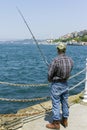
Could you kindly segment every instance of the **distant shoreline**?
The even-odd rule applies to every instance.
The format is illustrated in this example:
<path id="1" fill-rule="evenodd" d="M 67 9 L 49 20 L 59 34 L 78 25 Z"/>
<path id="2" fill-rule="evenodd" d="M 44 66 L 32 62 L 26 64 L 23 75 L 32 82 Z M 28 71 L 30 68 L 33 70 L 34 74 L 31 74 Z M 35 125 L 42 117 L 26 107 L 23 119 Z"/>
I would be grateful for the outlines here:
<path id="1" fill-rule="evenodd" d="M 7 40 L 9 41 L 2 40 L 1 39 L 0 44 L 32 44 L 30 43 L 35 44 L 36 44 L 33 39 L 24 39 L 22 40 Z M 87 44 L 87 42 L 73 42 L 69 41 L 71 42 L 65 42 L 66 45 L 77 46 L 86 46 Z M 45 40 L 37 40 L 38 44 L 47 45 L 57 45 L 61 42 L 49 42 Z"/>

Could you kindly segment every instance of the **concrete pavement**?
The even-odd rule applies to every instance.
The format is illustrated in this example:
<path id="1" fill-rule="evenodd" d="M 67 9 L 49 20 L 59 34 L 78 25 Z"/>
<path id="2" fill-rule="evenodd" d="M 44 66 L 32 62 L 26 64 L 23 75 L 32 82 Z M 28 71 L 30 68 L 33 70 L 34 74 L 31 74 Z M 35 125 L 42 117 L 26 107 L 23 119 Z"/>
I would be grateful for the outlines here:
<path id="1" fill-rule="evenodd" d="M 64 129 L 69 130 L 87 130 L 87 105 L 83 105 L 83 104 L 78 103 L 73 105 L 72 105 L 69 110 L 70 112 L 70 114 L 68 122 L 68 126 L 69 127 L 65 128 L 61 125 L 61 126 L 60 130 L 66 130 Z M 44 126 L 48 123 L 49 123 L 50 120 L 51 122 L 51 112 L 49 112 L 49 113 L 45 115 L 45 114 L 36 118 L 37 119 L 33 119 L 24 124 L 23 123 L 23 127 L 17 130 L 50 130 Z"/>

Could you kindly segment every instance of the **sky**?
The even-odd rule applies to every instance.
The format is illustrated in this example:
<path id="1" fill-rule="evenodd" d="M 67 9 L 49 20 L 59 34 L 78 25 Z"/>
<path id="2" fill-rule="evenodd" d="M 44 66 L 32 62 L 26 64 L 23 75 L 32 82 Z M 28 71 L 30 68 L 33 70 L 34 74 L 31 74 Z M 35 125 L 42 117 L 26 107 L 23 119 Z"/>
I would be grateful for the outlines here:
<path id="1" fill-rule="evenodd" d="M 7 40 L 24 39 L 28 39 L 32 38 L 32 37 L 23 20 L 18 12 L 16 7 L 18 7 L 21 11 L 29 26 L 32 32 L 36 39 L 56 39 L 68 33 L 70 33 L 76 31 L 78 32 L 82 30 L 87 29 L 87 0 L 0 0 L 0 40 Z"/>

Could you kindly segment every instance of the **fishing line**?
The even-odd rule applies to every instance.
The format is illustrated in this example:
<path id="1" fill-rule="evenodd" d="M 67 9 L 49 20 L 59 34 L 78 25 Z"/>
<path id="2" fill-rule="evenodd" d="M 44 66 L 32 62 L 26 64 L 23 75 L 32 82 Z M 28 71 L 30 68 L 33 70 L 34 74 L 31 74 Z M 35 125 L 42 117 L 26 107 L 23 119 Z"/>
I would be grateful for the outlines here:
<path id="1" fill-rule="evenodd" d="M 33 39 L 34 40 L 37 46 L 37 47 L 39 49 L 39 51 L 43 59 L 43 60 L 46 63 L 47 66 L 49 66 L 49 64 L 45 57 L 38 44 L 38 42 L 32 32 L 30 28 L 22 13 L 18 7 L 16 7 L 20 15 L 21 16 L 27 28 L 27 27 L 30 33 L 31 33 Z M 69 105 L 66 103 L 67 106 Z M 65 99 L 64 99 L 65 100 Z M 65 101 L 66 102 L 66 101 Z"/>
<path id="2" fill-rule="evenodd" d="M 36 44 L 38 49 L 39 49 L 39 51 L 42 57 L 44 62 L 45 62 L 48 67 L 49 65 L 49 64 L 45 57 L 38 44 L 38 42 L 32 32 L 29 26 L 22 13 L 18 7 L 16 7 L 18 11 L 24 22 L 27 28 L 31 34 L 33 39 L 34 40 Z"/>

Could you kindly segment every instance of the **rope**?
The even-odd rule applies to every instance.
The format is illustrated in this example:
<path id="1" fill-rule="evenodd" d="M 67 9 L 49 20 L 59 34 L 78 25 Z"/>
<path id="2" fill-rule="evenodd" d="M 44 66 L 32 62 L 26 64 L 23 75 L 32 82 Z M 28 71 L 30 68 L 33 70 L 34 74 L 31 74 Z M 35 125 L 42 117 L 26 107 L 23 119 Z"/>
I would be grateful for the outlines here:
<path id="1" fill-rule="evenodd" d="M 51 97 L 48 96 L 40 98 L 28 99 L 12 99 L 4 98 L 0 98 L 1 101 L 5 101 L 16 102 L 32 102 L 37 101 L 46 100 L 50 98 Z"/>
<path id="2" fill-rule="evenodd" d="M 83 80 L 74 86 L 69 89 L 69 91 L 70 91 L 75 88 L 81 84 L 85 81 L 85 79 Z"/>
<path id="3" fill-rule="evenodd" d="M 86 68 L 81 71 L 70 77 L 69 79 L 71 79 L 77 76 L 86 70 Z"/>
<path id="4" fill-rule="evenodd" d="M 53 110 L 50 108 L 46 109 L 48 108 L 44 109 L 42 112 L 42 110 L 37 112 L 29 113 L 22 113 L 18 114 L 20 113 L 14 114 L 0 114 L 0 117 L 26 117 L 22 120 L 25 122 L 25 120 L 34 120 L 32 119 L 39 117 L 37 116 L 41 116 L 45 114 L 46 116 L 47 114 L 47 112 L 51 112 Z M 70 103 L 69 106 L 72 106 L 72 103 Z M 39 105 L 40 105 L 40 104 L 39 103 Z M 44 112 L 44 110 L 45 110 L 45 111 Z"/>
<path id="5" fill-rule="evenodd" d="M 20 87 L 18 86 L 23 87 L 37 87 L 48 86 L 49 84 L 50 83 L 42 84 L 17 84 L 13 83 L 5 82 L 0 81 L 0 84 L 3 84 L 11 86 L 16 86 Z M 69 78 L 70 79 L 71 79 L 77 76 L 86 70 L 87 69 L 83 69 L 83 70 L 74 75 Z"/>
<path id="6" fill-rule="evenodd" d="M 46 97 L 39 98 L 29 99 L 12 99 L 4 98 L 0 98 L 1 101 L 5 101 L 16 102 L 31 102 L 45 100 L 50 99 L 50 96 L 46 96 Z M 73 90 L 74 89 L 85 81 L 85 79 L 83 80 L 74 86 L 69 89 L 69 91 Z"/>
<path id="7" fill-rule="evenodd" d="M 1 101 L 5 101 L 16 102 L 31 102 L 43 100 L 46 100 L 50 98 L 51 97 L 48 96 L 40 98 L 28 99 L 12 99 L 4 98 L 0 98 Z M 15 84 L 7 82 L 0 82 L 0 84 L 4 84 L 14 86 L 25 86 L 29 87 L 34 86 L 32 87 L 37 86 L 48 86 L 48 84 Z M 83 80 L 74 86 L 69 89 L 69 91 L 73 90 L 74 89 L 85 81 L 85 79 Z M 74 77 L 75 77 L 83 72 L 84 72 L 85 69 L 83 69 L 83 70 L 76 74 L 71 77 L 70 78 L 70 79 Z"/>
<path id="8" fill-rule="evenodd" d="M 30 119 L 34 118 L 33 118 L 47 113 L 46 112 L 48 112 L 51 111 L 51 109 L 49 109 L 45 111 L 42 111 L 40 112 L 40 111 L 39 112 L 33 112 L 33 113 L 21 113 L 21 114 L 18 113 L 18 114 L 0 114 L 0 117 L 26 117 L 27 116 Z M 34 117 L 30 117 L 30 116 L 34 116 Z M 39 114 L 39 115 L 36 115 Z M 29 116 L 29 117 L 28 116 Z"/>
<path id="9" fill-rule="evenodd" d="M 6 82 L 4 82 L 0 81 L 0 84 L 3 84 L 12 86 L 16 86 L 27 87 L 39 87 L 44 86 L 48 86 L 48 84 L 17 84 Z"/>

